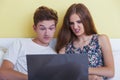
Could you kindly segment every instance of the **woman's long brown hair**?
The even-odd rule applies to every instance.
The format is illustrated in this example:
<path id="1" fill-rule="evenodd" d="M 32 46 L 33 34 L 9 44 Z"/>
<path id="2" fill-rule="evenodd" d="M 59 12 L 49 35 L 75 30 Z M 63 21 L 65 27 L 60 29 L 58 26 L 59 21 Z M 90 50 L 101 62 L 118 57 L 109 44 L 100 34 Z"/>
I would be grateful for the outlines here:
<path id="1" fill-rule="evenodd" d="M 59 53 L 59 51 L 69 43 L 69 42 L 74 40 L 77 39 L 77 35 L 76 37 L 75 35 L 72 31 L 70 27 L 69 20 L 70 22 L 70 16 L 75 13 L 76 14 L 79 16 L 82 21 L 82 23 L 84 27 L 86 35 L 97 34 L 97 33 L 93 20 L 89 11 L 85 5 L 81 3 L 77 3 L 79 4 L 74 4 L 69 7 L 64 17 L 63 23 L 61 28 L 58 34 L 57 41 L 55 48 L 56 52 Z"/>

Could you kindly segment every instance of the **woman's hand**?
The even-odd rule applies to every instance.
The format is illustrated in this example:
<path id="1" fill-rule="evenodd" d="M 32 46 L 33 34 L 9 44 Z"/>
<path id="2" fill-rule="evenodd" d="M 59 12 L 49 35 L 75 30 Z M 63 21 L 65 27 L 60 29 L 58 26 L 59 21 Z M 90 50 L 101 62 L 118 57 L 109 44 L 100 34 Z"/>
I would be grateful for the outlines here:
<path id="1" fill-rule="evenodd" d="M 96 75 L 90 75 L 88 76 L 89 80 L 103 80 L 103 77 Z"/>

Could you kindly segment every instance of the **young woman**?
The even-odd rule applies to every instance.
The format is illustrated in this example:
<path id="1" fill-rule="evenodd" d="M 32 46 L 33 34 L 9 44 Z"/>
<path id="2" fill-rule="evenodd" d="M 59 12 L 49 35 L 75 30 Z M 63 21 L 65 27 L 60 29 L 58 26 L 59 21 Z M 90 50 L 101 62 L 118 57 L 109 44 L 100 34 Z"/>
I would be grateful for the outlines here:
<path id="1" fill-rule="evenodd" d="M 74 4 L 69 7 L 64 17 L 64 18 L 63 22 L 62 27 L 58 35 L 57 41 L 56 48 L 57 53 L 62 54 L 88 54 L 89 66 L 89 80 L 105 80 L 107 78 L 113 77 L 114 75 L 114 64 L 112 52 L 110 43 L 109 39 L 106 35 L 102 34 L 98 34 L 94 25 L 94 23 L 91 16 L 89 11 L 85 5 L 80 3 L 76 4 Z"/>

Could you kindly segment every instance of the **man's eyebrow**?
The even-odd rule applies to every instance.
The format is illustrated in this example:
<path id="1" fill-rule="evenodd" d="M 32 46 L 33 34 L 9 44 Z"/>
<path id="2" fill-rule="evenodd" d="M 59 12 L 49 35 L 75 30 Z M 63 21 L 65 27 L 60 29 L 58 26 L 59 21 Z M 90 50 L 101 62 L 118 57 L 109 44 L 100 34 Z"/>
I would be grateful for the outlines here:
<path id="1" fill-rule="evenodd" d="M 40 24 L 39 26 L 45 26 L 41 24 Z"/>
<path id="2" fill-rule="evenodd" d="M 38 25 L 41 26 L 45 27 L 46 26 L 42 24 Z M 54 24 L 53 24 L 48 27 L 54 26 L 56 25 Z"/>
<path id="3" fill-rule="evenodd" d="M 53 26 L 55 26 L 55 24 L 51 24 L 53 25 L 50 25 L 50 27 Z"/>

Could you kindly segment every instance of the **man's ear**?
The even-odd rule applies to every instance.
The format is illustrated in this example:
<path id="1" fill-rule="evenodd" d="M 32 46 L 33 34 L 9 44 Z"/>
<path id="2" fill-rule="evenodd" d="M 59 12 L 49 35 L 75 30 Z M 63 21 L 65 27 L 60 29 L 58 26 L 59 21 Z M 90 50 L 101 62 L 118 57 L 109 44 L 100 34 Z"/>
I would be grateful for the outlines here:
<path id="1" fill-rule="evenodd" d="M 36 31 L 36 26 L 34 24 L 33 27 L 34 31 Z"/>

